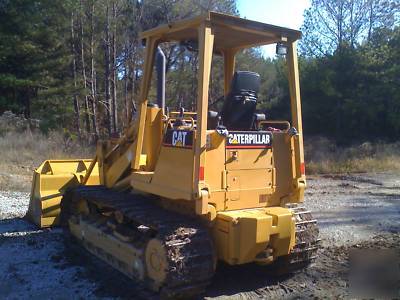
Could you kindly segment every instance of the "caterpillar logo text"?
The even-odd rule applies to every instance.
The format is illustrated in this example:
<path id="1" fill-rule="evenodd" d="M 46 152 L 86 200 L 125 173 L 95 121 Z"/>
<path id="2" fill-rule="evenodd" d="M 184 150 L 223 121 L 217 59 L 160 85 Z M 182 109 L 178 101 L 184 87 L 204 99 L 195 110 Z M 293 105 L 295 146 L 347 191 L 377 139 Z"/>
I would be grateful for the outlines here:
<path id="1" fill-rule="evenodd" d="M 244 148 L 249 149 L 266 148 L 270 148 L 272 145 L 272 134 L 269 132 L 230 132 L 227 138 L 226 148 Z"/>

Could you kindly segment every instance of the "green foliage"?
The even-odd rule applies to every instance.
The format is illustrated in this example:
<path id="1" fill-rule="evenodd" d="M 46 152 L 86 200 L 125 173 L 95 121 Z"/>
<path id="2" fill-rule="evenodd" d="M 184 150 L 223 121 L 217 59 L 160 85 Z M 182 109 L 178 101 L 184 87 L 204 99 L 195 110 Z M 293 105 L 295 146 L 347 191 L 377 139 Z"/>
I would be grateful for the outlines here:
<path id="1" fill-rule="evenodd" d="M 399 53 L 400 46 L 399 41 L 400 27 L 392 29 L 381 29 L 374 32 L 370 42 L 365 43 L 357 48 L 345 47 L 331 55 L 318 58 L 305 58 L 301 60 L 301 81 L 305 132 L 309 134 L 320 134 L 334 138 L 340 142 L 359 140 L 373 140 L 379 138 L 395 139 L 399 135 L 400 91 L 399 80 L 400 76 Z"/>
<path id="2" fill-rule="evenodd" d="M 0 8 L 0 38 L 2 42 L 0 46 L 0 92 L 1 96 L 0 103 L 0 112 L 7 110 L 12 110 L 19 113 L 24 113 L 26 117 L 31 117 L 31 101 L 35 98 L 36 104 L 40 106 L 40 95 L 41 91 L 58 88 L 60 81 L 64 81 L 65 69 L 68 59 L 66 52 L 64 35 L 65 9 L 64 1 L 51 0 L 43 1 L 16 0 L 3 2 Z"/>

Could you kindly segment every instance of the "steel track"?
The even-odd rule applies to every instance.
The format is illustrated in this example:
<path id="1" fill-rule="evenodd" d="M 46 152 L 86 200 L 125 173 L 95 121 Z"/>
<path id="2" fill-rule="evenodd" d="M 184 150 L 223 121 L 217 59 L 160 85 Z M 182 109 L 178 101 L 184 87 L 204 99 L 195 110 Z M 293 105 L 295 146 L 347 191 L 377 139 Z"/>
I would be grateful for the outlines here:
<path id="1" fill-rule="evenodd" d="M 62 223 L 66 224 L 67 219 L 77 213 L 72 207 L 80 201 L 86 201 L 91 208 L 95 207 L 97 213 L 105 210 L 110 217 L 115 212 L 123 216 L 124 228 L 133 233 L 131 243 L 138 248 L 143 248 L 148 240 L 154 236 L 163 242 L 168 258 L 168 267 L 166 279 L 159 291 L 162 298 L 187 298 L 201 294 L 209 283 L 214 272 L 214 251 L 212 241 L 208 230 L 205 226 L 189 217 L 166 210 L 157 205 L 153 199 L 143 195 L 119 192 L 100 186 L 82 186 L 68 190 L 65 194 L 62 201 Z M 145 286 L 154 286 L 149 278 L 145 277 L 144 282 Z M 91 214 L 91 219 L 96 218 L 96 213 Z"/>
<path id="2" fill-rule="evenodd" d="M 278 264 L 280 268 L 280 273 L 288 273 L 303 269 L 313 261 L 316 257 L 319 246 L 320 240 L 318 237 L 319 233 L 317 222 L 312 216 L 311 212 L 304 207 L 294 203 L 292 204 L 287 204 L 286 207 L 291 210 L 295 219 L 295 245 L 288 256 L 278 259 Z"/>

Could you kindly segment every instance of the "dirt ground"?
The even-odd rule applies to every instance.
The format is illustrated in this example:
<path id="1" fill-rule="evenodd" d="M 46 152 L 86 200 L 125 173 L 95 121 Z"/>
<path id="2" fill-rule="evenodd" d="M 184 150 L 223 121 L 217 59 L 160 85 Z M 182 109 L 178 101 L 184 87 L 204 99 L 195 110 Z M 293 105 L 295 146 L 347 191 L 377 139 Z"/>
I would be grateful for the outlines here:
<path id="1" fill-rule="evenodd" d="M 306 205 L 318 220 L 320 228 L 321 248 L 317 259 L 309 268 L 301 272 L 283 277 L 273 276 L 267 268 L 251 265 L 238 267 L 218 266 L 213 282 L 209 287 L 205 295 L 205 299 L 244 299 L 277 298 L 295 299 L 312 298 L 349 298 L 348 279 L 349 267 L 348 254 L 350 249 L 363 249 L 400 248 L 400 175 L 393 173 L 377 173 L 379 174 L 331 175 L 308 177 L 308 186 L 306 194 Z M 125 298 L 136 299 L 149 297 L 140 286 L 132 282 L 100 261 L 74 247 L 65 247 L 61 229 L 40 230 L 23 219 L 29 202 L 29 194 L 15 191 L 0 191 L 0 299 L 118 299 Z"/>

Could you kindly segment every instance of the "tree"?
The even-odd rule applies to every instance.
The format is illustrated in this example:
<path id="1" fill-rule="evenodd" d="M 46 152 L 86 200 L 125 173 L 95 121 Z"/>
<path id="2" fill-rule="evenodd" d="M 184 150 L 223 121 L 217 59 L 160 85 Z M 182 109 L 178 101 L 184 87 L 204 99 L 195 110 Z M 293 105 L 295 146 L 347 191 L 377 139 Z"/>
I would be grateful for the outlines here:
<path id="1" fill-rule="evenodd" d="M 143 64 L 143 49 L 139 36 L 140 31 L 173 21 L 201 14 L 208 10 L 213 10 L 237 15 L 236 0 L 145 0 L 73 0 L 59 1 L 17 0 L 2 3 L 0 10 L 3 23 L 0 24 L 0 35 L 5 42 L 0 45 L 0 112 L 10 108 L 16 112 L 26 112 L 26 116 L 40 117 L 47 128 L 65 128 L 81 136 L 83 140 L 94 142 L 97 138 L 121 131 L 123 127 L 128 125 L 135 109 L 135 100 L 137 99 Z M 167 57 L 167 104 L 173 109 L 182 106 L 188 109 L 195 109 L 197 89 L 198 57 L 197 51 L 189 51 L 182 45 L 170 43 L 162 45 Z M 258 71 L 262 74 L 263 84 L 260 93 L 261 102 L 259 108 L 265 111 L 270 105 L 266 99 L 276 99 L 280 94 L 280 89 L 275 87 L 276 73 L 274 62 L 264 59 L 260 51 L 255 48 L 238 54 L 237 69 Z M 223 96 L 223 57 L 214 57 L 210 94 L 211 101 Z M 153 84 L 149 97 L 149 101 L 155 101 L 155 84 Z"/>
<path id="2" fill-rule="evenodd" d="M 356 49 L 349 47 L 343 48 L 341 52 L 317 58 L 302 58 L 300 62 L 301 86 L 303 106 L 304 129 L 306 134 L 322 135 L 331 137 L 342 143 L 367 140 L 386 139 L 390 140 L 396 138 L 400 133 L 400 124 L 398 116 L 400 112 L 400 90 L 399 86 L 400 70 L 399 62 L 400 44 L 400 28 L 396 27 L 392 29 L 384 28 L 374 30 L 368 42 L 361 45 Z"/>
<path id="3" fill-rule="evenodd" d="M 23 113 L 27 118 L 31 117 L 33 106 L 37 104 L 32 101 L 38 97 L 39 92 L 43 91 L 43 95 L 49 99 L 58 94 L 65 92 L 64 85 L 58 86 L 65 73 L 70 71 L 70 65 L 66 55 L 70 51 L 66 39 L 69 35 L 70 24 L 69 13 L 66 13 L 66 4 L 62 1 L 39 1 L 17 0 L 15 1 L 3 1 L 0 7 L 0 36 L 1 40 L 0 47 L 0 113 L 5 110 L 10 109 L 18 113 Z M 61 102 L 57 102 L 48 107 L 60 106 Z M 54 122 L 57 116 L 55 116 L 51 122 Z"/>
<path id="4" fill-rule="evenodd" d="M 73 11 L 71 14 L 71 45 L 72 65 L 73 83 L 74 87 L 73 96 L 73 102 L 75 114 L 76 129 L 79 137 L 81 140 L 82 136 L 81 126 L 80 115 L 80 104 L 79 99 L 77 93 L 77 66 L 76 61 L 77 53 L 75 43 L 75 16 Z"/>
<path id="5" fill-rule="evenodd" d="M 332 53 L 341 49 L 347 46 L 354 47 L 370 37 L 374 29 L 380 27 L 391 28 L 394 26 L 399 15 L 400 3 L 396 0 L 336 0 L 332 1 L 326 0 L 312 0 L 311 7 L 304 12 L 304 23 L 301 29 L 304 33 L 304 37 L 301 43 L 301 48 L 302 54 L 310 56 L 319 56 Z"/>
<path id="6" fill-rule="evenodd" d="M 393 54 L 399 52 L 396 36 L 399 13 L 399 2 L 388 0 L 338 0 L 334 1 L 320 0 L 313 0 L 310 8 L 305 13 L 305 20 L 302 28 L 304 36 L 301 46 L 303 57 L 300 62 L 303 108 L 305 124 L 304 129 L 307 134 L 321 134 L 335 138 L 339 143 L 367 139 L 373 136 L 391 139 L 397 131 L 397 124 L 394 120 L 392 111 L 398 111 L 398 91 L 395 78 L 399 77 L 398 66 L 398 58 Z"/>

